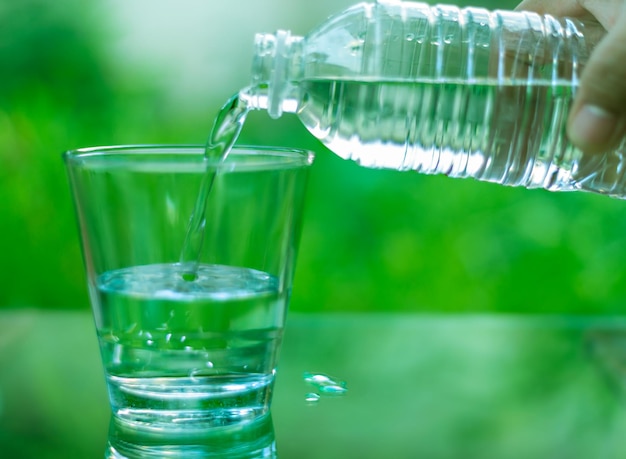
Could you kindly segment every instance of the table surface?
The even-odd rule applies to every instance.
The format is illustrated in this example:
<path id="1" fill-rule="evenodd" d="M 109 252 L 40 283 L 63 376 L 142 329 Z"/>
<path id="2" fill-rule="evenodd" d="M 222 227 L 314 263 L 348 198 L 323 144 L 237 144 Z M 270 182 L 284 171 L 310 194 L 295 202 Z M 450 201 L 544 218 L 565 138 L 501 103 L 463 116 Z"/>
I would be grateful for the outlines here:
<path id="1" fill-rule="evenodd" d="M 290 314 L 282 350 L 271 416 L 279 459 L 335 458 L 518 459 L 538 458 L 609 459 L 626 457 L 626 391 L 626 318 L 597 317 L 452 315 L 315 315 Z M 0 311 L 0 457 L 15 458 L 102 458 L 109 430 L 110 417 L 92 318 L 88 312 L 52 312 L 29 310 Z M 328 374 L 347 383 L 348 392 L 342 396 L 322 396 L 316 403 L 306 402 L 306 395 L 315 390 L 302 378 L 305 372 Z"/>

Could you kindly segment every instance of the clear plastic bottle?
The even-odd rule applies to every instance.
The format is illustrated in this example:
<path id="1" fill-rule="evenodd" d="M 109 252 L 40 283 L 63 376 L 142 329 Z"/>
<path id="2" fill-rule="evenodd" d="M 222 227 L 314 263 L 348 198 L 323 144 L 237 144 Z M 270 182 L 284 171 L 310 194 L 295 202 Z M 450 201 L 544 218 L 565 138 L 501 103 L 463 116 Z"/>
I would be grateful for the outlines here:
<path id="1" fill-rule="evenodd" d="M 373 3 L 361 3 L 333 17 L 302 38 L 284 31 L 256 36 L 252 84 L 238 95 L 253 109 L 266 109 L 273 118 L 285 112 L 295 113 L 311 133 L 342 158 L 354 160 L 362 166 L 445 174 L 452 177 L 467 177 L 504 184 L 555 190 L 584 190 L 626 198 L 625 166 L 622 149 L 595 155 L 584 154 L 569 143 L 565 133 L 566 120 L 583 66 L 604 31 L 598 26 L 526 12 L 498 11 L 442 5 L 383 0 Z"/>

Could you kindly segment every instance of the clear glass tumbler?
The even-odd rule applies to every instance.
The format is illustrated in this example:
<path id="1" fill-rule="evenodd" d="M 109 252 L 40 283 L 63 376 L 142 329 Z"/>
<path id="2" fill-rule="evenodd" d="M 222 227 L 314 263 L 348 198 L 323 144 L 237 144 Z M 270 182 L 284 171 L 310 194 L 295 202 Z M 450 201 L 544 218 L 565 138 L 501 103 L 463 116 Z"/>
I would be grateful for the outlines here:
<path id="1" fill-rule="evenodd" d="M 275 148 L 235 147 L 224 161 L 205 159 L 202 147 L 174 146 L 126 146 L 83 149 L 66 153 L 65 158 L 78 218 L 91 301 L 113 414 L 118 421 L 160 430 L 217 427 L 255 419 L 268 413 L 296 257 L 308 171 L 314 157 L 310 152 Z M 194 240 L 202 239 L 196 260 L 181 259 L 191 218 L 206 176 L 214 181 L 203 201 L 204 220 Z"/>

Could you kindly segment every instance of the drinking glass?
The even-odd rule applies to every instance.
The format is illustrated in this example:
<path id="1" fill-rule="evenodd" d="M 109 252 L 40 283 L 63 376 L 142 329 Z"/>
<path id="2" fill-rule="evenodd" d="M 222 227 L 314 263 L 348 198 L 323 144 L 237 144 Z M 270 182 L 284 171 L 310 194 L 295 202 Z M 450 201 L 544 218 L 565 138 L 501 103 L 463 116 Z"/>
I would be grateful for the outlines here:
<path id="1" fill-rule="evenodd" d="M 255 419 L 268 414 L 294 270 L 308 173 L 314 155 L 308 151 L 261 147 L 235 147 L 224 159 L 207 159 L 201 146 L 122 146 L 83 149 L 67 152 L 64 156 L 78 220 L 91 302 L 112 411 L 117 422 L 163 431 L 180 429 L 221 427 Z"/>

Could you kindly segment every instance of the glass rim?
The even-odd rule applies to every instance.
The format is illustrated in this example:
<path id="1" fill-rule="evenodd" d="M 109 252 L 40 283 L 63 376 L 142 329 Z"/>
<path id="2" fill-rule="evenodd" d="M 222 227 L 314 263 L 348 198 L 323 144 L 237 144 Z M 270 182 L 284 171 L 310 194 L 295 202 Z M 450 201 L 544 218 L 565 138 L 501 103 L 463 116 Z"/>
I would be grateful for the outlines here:
<path id="1" fill-rule="evenodd" d="M 150 157 L 161 163 L 180 163 L 181 159 L 185 158 L 184 163 L 190 162 L 210 166 L 223 164 L 226 166 L 231 165 L 237 169 L 252 170 L 277 167 L 282 168 L 293 168 L 310 166 L 313 162 L 315 156 L 313 152 L 309 150 L 289 147 L 277 146 L 235 145 L 224 160 L 220 158 L 206 158 L 204 154 L 206 146 L 198 144 L 128 144 L 126 145 L 118 145 L 87 147 L 69 150 L 63 153 L 63 159 L 67 165 L 86 165 L 91 162 L 99 162 L 101 166 L 107 163 L 113 164 L 115 159 L 118 166 L 123 159 L 137 159 Z M 239 157 L 246 157 L 246 162 L 232 160 Z"/>

